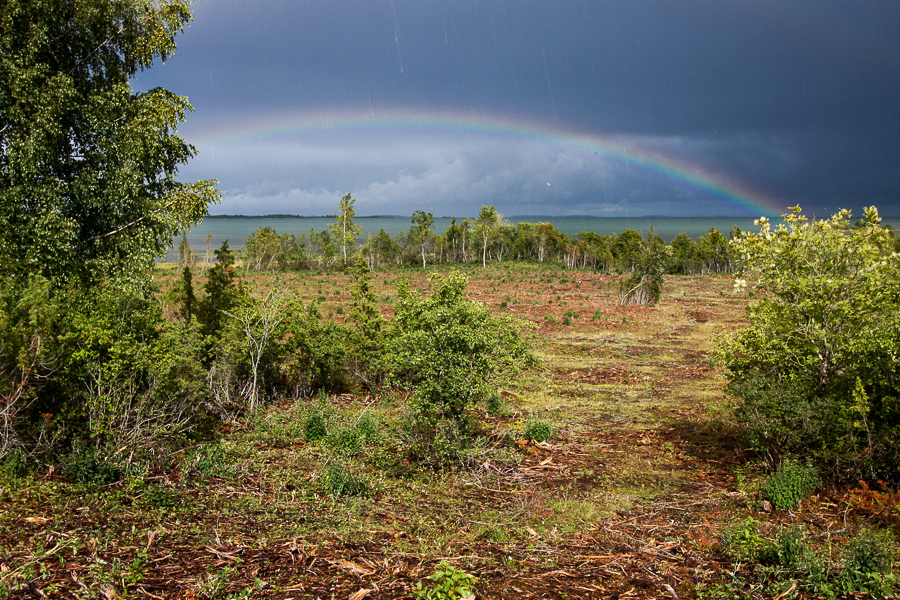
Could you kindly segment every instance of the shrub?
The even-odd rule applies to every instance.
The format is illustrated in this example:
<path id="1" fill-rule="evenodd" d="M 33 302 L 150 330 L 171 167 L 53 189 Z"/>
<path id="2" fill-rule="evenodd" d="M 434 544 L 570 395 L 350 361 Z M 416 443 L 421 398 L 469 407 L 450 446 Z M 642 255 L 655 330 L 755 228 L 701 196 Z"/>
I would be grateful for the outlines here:
<path id="1" fill-rule="evenodd" d="M 121 479 L 125 471 L 122 460 L 110 455 L 97 446 L 80 440 L 68 454 L 63 457 L 60 464 L 63 474 L 75 482 L 87 484 L 102 485 L 112 483 Z"/>
<path id="2" fill-rule="evenodd" d="M 342 391 L 346 386 L 345 358 L 347 353 L 348 329 L 322 316 L 317 305 L 312 303 L 305 307 L 299 299 L 291 299 L 284 309 L 284 318 L 273 336 L 272 351 L 266 363 L 278 372 L 272 377 L 278 380 L 282 390 L 296 397 L 303 396 L 322 390 L 333 392 Z"/>
<path id="3" fill-rule="evenodd" d="M 897 549 L 886 534 L 869 531 L 865 531 L 851 539 L 845 551 L 842 579 L 846 592 L 867 592 L 881 598 L 891 593 L 898 580 L 892 571 L 892 564 Z"/>
<path id="4" fill-rule="evenodd" d="M 539 443 L 548 441 L 553 437 L 554 429 L 551 423 L 545 420 L 537 419 L 529 419 L 525 427 L 525 437 L 528 439 Z"/>
<path id="5" fill-rule="evenodd" d="M 422 582 L 417 582 L 416 589 L 416 598 L 430 600 L 458 600 L 469 597 L 475 597 L 474 585 L 477 579 L 473 576 L 447 563 L 442 561 L 433 574 L 427 577 L 432 582 L 431 586 L 426 588 L 422 586 Z"/>
<path id="6" fill-rule="evenodd" d="M 487 398 L 486 403 L 487 412 L 491 415 L 498 415 L 501 413 L 503 406 L 502 399 L 498 393 L 493 393 Z"/>
<path id="7" fill-rule="evenodd" d="M 355 425 L 345 424 L 330 429 L 324 441 L 326 446 L 339 454 L 348 456 L 355 455 L 359 450 L 362 444 L 362 437 L 359 431 Z"/>
<path id="8" fill-rule="evenodd" d="M 360 435 L 365 442 L 371 442 L 375 440 L 378 434 L 379 423 L 377 418 L 370 411 L 365 411 L 358 419 L 356 425 Z"/>
<path id="9" fill-rule="evenodd" d="M 842 211 L 827 220 L 808 221 L 795 206 L 783 225 L 772 231 L 766 218 L 758 221 L 760 233 L 746 233 L 733 243 L 749 276 L 757 278 L 765 296 L 748 308 L 750 326 L 720 339 L 716 359 L 727 368 L 729 393 L 736 398 L 735 414 L 754 439 L 754 445 L 776 459 L 792 452 L 814 460 L 822 468 L 844 478 L 882 479 L 900 485 L 900 313 L 900 255 L 893 253 L 892 233 L 881 227 L 877 209 L 867 208 L 865 219 L 851 228 L 849 211 Z"/>
<path id="10" fill-rule="evenodd" d="M 398 290 L 400 299 L 396 310 L 394 322 L 396 328 L 391 345 L 394 377 L 397 382 L 413 390 L 412 403 L 417 411 L 439 418 L 460 420 L 472 405 L 488 397 L 495 391 L 491 383 L 503 372 L 513 373 L 534 361 L 515 322 L 506 315 L 493 316 L 487 307 L 468 299 L 465 294 L 468 277 L 458 272 L 453 272 L 445 279 L 439 279 L 433 294 L 423 300 L 414 295 L 405 283 Z"/>
<path id="11" fill-rule="evenodd" d="M 821 482 L 814 468 L 804 465 L 789 458 L 785 458 L 780 468 L 770 476 L 763 488 L 763 492 L 765 496 L 777 510 L 789 510 L 795 508 L 803 498 L 810 494 L 819 486 Z"/>
<path id="12" fill-rule="evenodd" d="M 325 438 L 328 432 L 327 423 L 324 413 L 321 409 L 316 408 L 311 411 L 307 417 L 304 426 L 304 431 L 305 439 L 309 442 L 316 442 Z"/>
<path id="13" fill-rule="evenodd" d="M 336 496 L 368 496 L 371 492 L 371 487 L 365 479 L 354 474 L 346 463 L 342 461 L 332 461 L 325 469 L 321 477 L 322 485 L 325 492 Z"/>

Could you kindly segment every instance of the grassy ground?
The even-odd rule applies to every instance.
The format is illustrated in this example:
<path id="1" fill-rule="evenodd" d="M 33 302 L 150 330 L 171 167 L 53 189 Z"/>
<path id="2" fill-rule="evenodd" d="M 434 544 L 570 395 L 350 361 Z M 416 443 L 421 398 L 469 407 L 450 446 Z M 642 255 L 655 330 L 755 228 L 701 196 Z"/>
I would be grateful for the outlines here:
<path id="1" fill-rule="evenodd" d="M 865 486 L 823 488 L 792 511 L 765 511 L 760 490 L 765 474 L 722 420 L 724 379 L 707 358 L 715 334 L 741 325 L 748 295 L 734 295 L 729 277 L 671 277 L 656 308 L 617 307 L 607 276 L 544 265 L 508 264 L 469 270 L 471 298 L 536 324 L 530 335 L 541 366 L 501 385 L 503 402 L 498 415 L 479 410 L 477 421 L 485 434 L 466 454 L 466 468 L 434 471 L 403 459 L 404 396 L 389 389 L 378 395 L 347 395 L 282 403 L 226 427 L 223 442 L 186 449 L 170 456 L 170 468 L 136 475 L 100 489 L 71 484 L 50 471 L 0 484 L 0 588 L 13 597 L 282 598 L 410 598 L 444 562 L 478 578 L 473 587 L 477 598 L 771 598 L 828 597 L 859 539 L 898 531 L 898 495 Z M 351 279 L 343 274 L 284 274 L 253 276 L 246 282 L 257 295 L 275 286 L 323 302 L 323 313 L 342 321 Z M 395 281 L 409 276 L 415 290 L 430 288 L 423 271 L 373 273 L 373 281 L 385 315 L 391 316 Z M 322 415 L 328 433 L 322 441 L 308 443 L 306 427 L 314 413 Z M 552 424 L 553 436 L 546 442 L 529 441 L 524 434 L 537 420 Z M 161 267 L 159 283 L 166 290 L 175 275 L 171 268 Z M 791 538 L 799 550 L 788 556 Z"/>

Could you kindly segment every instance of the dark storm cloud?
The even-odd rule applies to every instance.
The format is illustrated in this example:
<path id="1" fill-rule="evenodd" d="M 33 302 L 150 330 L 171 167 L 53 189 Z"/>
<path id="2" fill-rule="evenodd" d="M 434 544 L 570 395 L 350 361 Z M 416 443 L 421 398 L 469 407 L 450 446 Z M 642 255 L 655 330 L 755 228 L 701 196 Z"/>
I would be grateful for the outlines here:
<path id="1" fill-rule="evenodd" d="M 493 1 L 331 0 L 292 1 L 206 0 L 195 5 L 196 20 L 179 40 L 176 57 L 141 76 L 140 86 L 160 85 L 189 96 L 197 111 L 182 130 L 188 138 L 194 127 L 230 126 L 252 116 L 333 108 L 378 112 L 402 107 L 494 113 L 547 122 L 563 130 L 624 135 L 757 188 L 790 204 L 798 202 L 821 209 L 877 203 L 886 212 L 900 212 L 900 118 L 900 2 L 810 0 L 743 2 L 718 0 L 654 1 Z M 559 168 L 556 157 L 459 146 L 453 155 L 444 145 L 433 151 L 442 158 L 427 165 L 415 159 L 424 149 L 419 139 L 407 146 L 391 137 L 399 149 L 380 171 L 371 158 L 384 150 L 348 139 L 329 149 L 334 160 L 327 163 L 294 147 L 255 149 L 271 163 L 243 171 L 237 162 L 223 175 L 190 166 L 184 173 L 219 178 L 230 188 L 244 191 L 227 199 L 222 211 L 239 199 L 265 213 L 269 196 L 252 194 L 270 180 L 289 187 L 284 197 L 313 197 L 349 188 L 418 208 L 429 191 L 442 202 L 524 199 L 547 206 L 565 201 L 564 192 L 535 191 L 529 181 Z M 569 194 L 599 196 L 598 173 L 568 176 Z M 305 184 L 299 170 L 308 169 L 318 159 L 317 173 L 334 179 Z M 487 169 L 485 157 L 494 154 L 507 159 Z M 622 176 L 609 171 L 602 183 L 621 184 Z M 635 182 L 619 198 L 641 190 Z M 268 173 L 280 164 L 290 173 Z M 449 204 L 435 208 L 437 213 L 452 210 Z"/>

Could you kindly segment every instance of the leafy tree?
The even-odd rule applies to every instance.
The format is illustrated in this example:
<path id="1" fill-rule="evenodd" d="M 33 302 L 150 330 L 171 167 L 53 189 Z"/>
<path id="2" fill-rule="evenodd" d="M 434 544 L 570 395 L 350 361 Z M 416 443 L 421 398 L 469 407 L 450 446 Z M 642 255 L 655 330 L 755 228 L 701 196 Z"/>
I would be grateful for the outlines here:
<path id="1" fill-rule="evenodd" d="M 877 478 L 900 484 L 900 314 L 900 257 L 894 252 L 890 233 L 881 227 L 877 209 L 867 207 L 863 225 L 850 228 L 850 211 L 841 211 L 827 220 L 808 221 L 796 206 L 775 231 L 765 219 L 759 219 L 760 233 L 746 233 L 733 244 L 748 275 L 757 279 L 766 296 L 749 308 L 750 326 L 719 340 L 718 359 L 725 365 L 730 379 L 729 390 L 737 399 L 735 416 L 746 426 L 752 443 L 776 463 L 781 455 L 795 453 L 809 456 L 838 475 Z"/>
<path id="2" fill-rule="evenodd" d="M 193 277 L 190 267 L 185 267 L 182 271 L 182 276 L 176 284 L 174 291 L 174 302 L 177 307 L 177 315 L 184 321 L 185 325 L 189 325 L 196 312 L 197 306 L 197 301 L 193 285 Z"/>
<path id="3" fill-rule="evenodd" d="M 635 304 L 641 306 L 649 306 L 659 301 L 665 279 L 664 275 L 670 260 L 669 250 L 660 237 L 655 235 L 652 228 L 648 234 L 646 243 L 636 249 L 636 255 L 630 259 L 634 265 L 631 276 L 619 282 L 620 294 L 620 305 Z"/>
<path id="4" fill-rule="evenodd" d="M 426 266 L 426 251 L 434 236 L 434 229 L 433 231 L 434 219 L 433 214 L 420 210 L 416 210 L 411 217 L 412 225 L 409 230 L 407 237 L 409 242 L 417 247 L 421 256 L 423 268 Z"/>
<path id="5" fill-rule="evenodd" d="M 443 236 L 447 247 L 448 256 L 448 260 L 455 262 L 469 262 L 469 245 L 472 239 L 471 222 L 470 218 L 464 219 L 461 223 L 457 223 L 455 218 L 452 218 L 450 226 L 448 227 Z"/>
<path id="6" fill-rule="evenodd" d="M 538 260 L 543 263 L 546 258 L 550 256 L 553 251 L 559 248 L 561 241 L 561 235 L 558 229 L 550 223 L 539 223 L 535 225 L 535 235 L 537 240 Z"/>
<path id="7" fill-rule="evenodd" d="M 271 271 L 279 262 L 284 263 L 282 242 L 274 228 L 261 226 L 245 240 L 242 251 L 246 272 Z"/>
<path id="8" fill-rule="evenodd" d="M 377 302 L 377 297 L 371 285 L 371 271 L 361 254 L 352 272 L 355 281 L 351 289 L 351 304 L 348 321 L 354 325 L 350 337 L 352 369 L 355 376 L 371 388 L 380 381 L 383 375 L 386 334 L 387 327 Z"/>
<path id="9" fill-rule="evenodd" d="M 481 242 L 482 248 L 483 267 L 486 268 L 486 260 L 489 246 L 495 239 L 502 223 L 502 219 L 495 209 L 494 205 L 489 206 L 484 205 L 479 212 L 479 216 L 475 221 L 475 231 L 478 238 Z"/>
<path id="10" fill-rule="evenodd" d="M 237 333 L 249 362 L 250 374 L 244 400 L 251 410 L 257 407 L 261 399 L 260 389 L 264 366 L 264 361 L 270 341 L 285 316 L 283 310 L 284 294 L 273 290 L 265 297 L 238 307 L 232 312 L 225 312 L 230 319 L 229 324 Z"/>
<path id="11" fill-rule="evenodd" d="M 175 49 L 174 39 L 191 17 L 188 0 L 160 0 L 156 2 L 129 0 L 8 0 L 0 6 L 0 273 L 9 274 L 41 273 L 59 287 L 69 280 L 92 281 L 111 276 L 137 286 L 147 285 L 153 260 L 167 248 L 178 231 L 199 221 L 219 195 L 211 180 L 187 184 L 176 181 L 177 168 L 193 155 L 195 150 L 173 132 L 191 108 L 186 99 L 160 88 L 136 94 L 128 84 L 138 71 L 150 67 L 155 58 L 166 59 Z"/>
<path id="12" fill-rule="evenodd" d="M 617 268 L 621 271 L 634 271 L 640 262 L 646 251 L 642 237 L 638 232 L 632 229 L 625 229 L 622 233 L 618 235 L 611 251 L 617 263 Z"/>
<path id="13" fill-rule="evenodd" d="M 352 199 L 349 193 L 340 200 L 339 209 L 339 214 L 335 215 L 336 221 L 328 225 L 337 241 L 343 256 L 343 263 L 344 267 L 348 266 L 348 250 L 352 252 L 355 247 L 357 238 L 362 233 L 362 227 L 355 224 L 353 220 L 356 211 L 354 210 L 355 199 Z"/>
<path id="14" fill-rule="evenodd" d="M 613 259 L 612 255 L 603 238 L 595 233 L 591 232 L 580 232 L 578 235 L 578 245 L 583 257 L 584 265 L 587 266 L 589 262 L 592 268 L 608 271 L 612 263 Z"/>
<path id="15" fill-rule="evenodd" d="M 196 253 L 191 250 L 190 244 L 187 238 L 187 230 L 182 230 L 181 238 L 179 242 L 178 253 L 178 261 L 176 267 L 177 269 L 190 268 L 195 266 L 198 259 Z"/>
<path id="16" fill-rule="evenodd" d="M 208 277 L 204 287 L 205 294 L 198 304 L 197 313 L 201 333 L 206 336 L 215 336 L 221 332 L 228 317 L 226 313 L 234 311 L 239 304 L 244 294 L 234 271 L 234 253 L 230 250 L 227 239 L 218 250 L 214 251 L 217 261 L 215 265 L 208 271 Z"/>
<path id="17" fill-rule="evenodd" d="M 696 262 L 695 255 L 697 251 L 697 246 L 691 238 L 685 233 L 680 233 L 671 241 L 672 255 L 671 272 L 675 274 L 690 274 L 695 272 L 696 266 Z"/>
<path id="18" fill-rule="evenodd" d="M 697 245 L 697 255 L 703 264 L 703 271 L 707 273 L 713 273 L 720 274 L 727 273 L 732 271 L 732 259 L 730 245 L 727 239 L 714 226 L 708 233 L 700 238 Z"/>

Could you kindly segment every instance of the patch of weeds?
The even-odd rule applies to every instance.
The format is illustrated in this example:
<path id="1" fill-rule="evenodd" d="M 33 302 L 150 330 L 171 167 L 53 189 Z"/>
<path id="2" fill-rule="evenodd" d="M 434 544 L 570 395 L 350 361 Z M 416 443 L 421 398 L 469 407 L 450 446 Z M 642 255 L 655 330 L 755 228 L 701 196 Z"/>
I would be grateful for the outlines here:
<path id="1" fill-rule="evenodd" d="M 260 418 L 256 418 L 253 423 L 255 440 L 264 445 L 274 448 L 284 448 L 290 446 L 303 436 L 302 421 L 298 414 L 297 407 L 300 403 L 296 403 L 289 412 L 283 413 L 271 412 L 267 414 L 263 411 L 259 411 Z"/>
<path id="2" fill-rule="evenodd" d="M 73 447 L 72 451 L 61 460 L 61 467 L 64 474 L 75 482 L 91 485 L 104 485 L 118 481 L 125 475 L 125 464 L 114 455 L 110 455 L 95 444 L 80 442 Z"/>
<path id="3" fill-rule="evenodd" d="M 812 493 L 822 483 L 814 468 L 800 463 L 790 458 L 785 458 L 780 468 L 770 476 L 762 490 L 765 498 L 770 501 L 776 510 L 789 510 L 795 508 L 803 498 Z"/>
<path id="4" fill-rule="evenodd" d="M 841 579 L 846 592 L 865 592 L 878 597 L 883 597 L 893 592 L 900 581 L 892 571 L 892 564 L 896 549 L 886 532 L 867 530 L 851 538 L 845 550 L 844 559 L 844 567 Z"/>
<path id="5" fill-rule="evenodd" d="M 508 302 L 505 300 L 500 302 L 499 307 L 501 310 L 509 308 L 508 307 Z"/>
<path id="6" fill-rule="evenodd" d="M 202 480 L 206 480 L 214 478 L 233 479 L 237 473 L 237 467 L 229 460 L 224 447 L 219 441 L 196 448 L 186 455 L 182 466 L 183 472 L 189 479 L 196 478 Z"/>
<path id="7" fill-rule="evenodd" d="M 540 419 L 535 419 L 533 418 L 528 420 L 525 426 L 524 434 L 527 439 L 539 443 L 549 441 L 552 437 L 554 433 L 553 425 L 548 421 Z"/>
<path id="8" fill-rule="evenodd" d="M 228 586 L 233 576 L 239 576 L 238 566 L 239 562 L 234 566 L 228 566 L 220 568 L 199 579 L 197 583 L 197 591 L 201 597 L 214 599 L 222 597 Z"/>
<path id="9" fill-rule="evenodd" d="M 310 411 L 304 423 L 303 431 L 305 439 L 309 442 L 317 442 L 325 438 L 328 432 L 327 422 L 324 412 L 319 406 Z"/>
<path id="10" fill-rule="evenodd" d="M 737 560 L 745 562 L 757 562 L 769 552 L 769 543 L 759 533 L 758 528 L 759 522 L 752 517 L 748 517 L 747 519 L 728 528 L 723 535 L 723 544 L 726 551 Z"/>
<path id="11" fill-rule="evenodd" d="M 431 581 L 431 585 L 426 587 L 419 581 L 416 585 L 416 598 L 427 600 L 458 600 L 469 597 L 474 597 L 477 578 L 451 565 L 443 560 L 433 574 L 425 578 Z"/>
<path id="12" fill-rule="evenodd" d="M 547 314 L 544 318 L 546 322 L 552 324 L 556 323 L 556 318 L 552 315 Z"/>
<path id="13" fill-rule="evenodd" d="M 493 393 L 485 400 L 486 404 L 487 412 L 491 415 L 499 415 L 501 412 L 503 407 L 503 403 L 501 398 L 499 394 Z"/>
<path id="14" fill-rule="evenodd" d="M 0 477 L 7 480 L 16 481 L 25 477 L 28 472 L 28 458 L 26 452 L 20 448 L 15 447 L 9 450 L 0 462 Z"/>
<path id="15" fill-rule="evenodd" d="M 379 427 L 379 420 L 370 411 L 365 411 L 358 419 L 356 425 L 358 431 L 363 440 L 367 443 L 371 443 L 377 439 Z"/>
<path id="16" fill-rule="evenodd" d="M 181 506 L 181 498 L 177 492 L 161 484 L 151 483 L 143 491 L 138 501 L 141 506 L 158 509 L 173 509 Z"/>
<path id="17" fill-rule="evenodd" d="M 371 492 L 371 487 L 368 482 L 364 478 L 353 473 L 348 464 L 342 461 L 338 460 L 328 464 L 321 476 L 322 487 L 326 493 L 341 497 L 360 496 L 368 496 Z"/>
<path id="18" fill-rule="evenodd" d="M 331 428 L 324 440 L 324 445 L 339 454 L 350 456 L 357 454 L 362 445 L 363 439 L 360 431 L 355 425 L 346 424 Z"/>
<path id="19" fill-rule="evenodd" d="M 597 308 L 593 314 L 592 316 L 592 320 L 596 321 L 601 319 L 605 320 L 606 318 L 603 314 L 600 308 Z"/>

